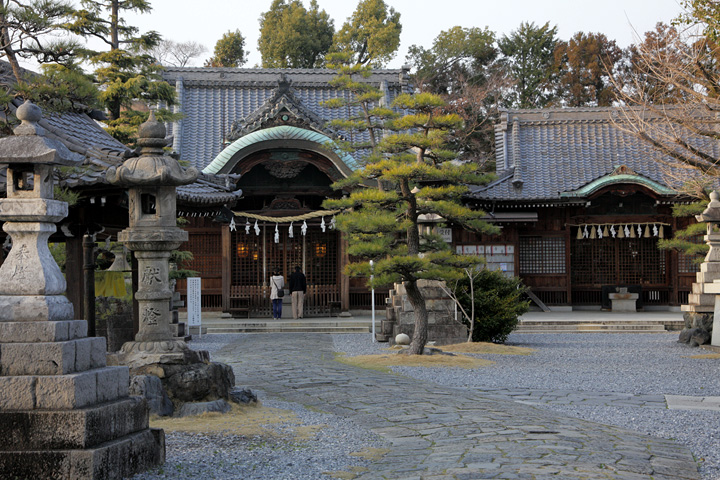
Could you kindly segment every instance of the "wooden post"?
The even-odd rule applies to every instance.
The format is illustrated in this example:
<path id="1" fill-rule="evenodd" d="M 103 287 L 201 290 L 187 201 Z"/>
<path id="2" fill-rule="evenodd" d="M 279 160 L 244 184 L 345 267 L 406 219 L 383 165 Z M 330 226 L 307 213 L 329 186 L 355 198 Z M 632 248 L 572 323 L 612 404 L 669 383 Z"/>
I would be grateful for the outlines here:
<path id="1" fill-rule="evenodd" d="M 84 318 L 88 325 L 88 337 L 96 337 L 95 320 L 95 277 L 94 273 L 95 267 L 95 261 L 94 252 L 95 244 L 93 236 L 87 234 L 83 236 L 83 241 L 82 245 L 83 249 L 84 289 Z"/>
<path id="2" fill-rule="evenodd" d="M 222 299 L 222 310 L 226 312 L 230 309 L 229 301 L 231 290 L 231 259 L 234 252 L 231 251 L 231 233 L 228 225 L 223 225 L 221 228 L 221 243 L 222 261 L 221 265 Z"/>
<path id="3" fill-rule="evenodd" d="M 65 273 L 67 285 L 67 296 L 73 307 L 75 318 L 80 318 L 80 314 L 84 314 L 84 289 L 83 272 L 80 267 L 83 263 L 83 243 L 81 237 L 68 237 L 65 242 L 66 260 Z"/>
<path id="4" fill-rule="evenodd" d="M 339 267 L 340 283 L 340 288 L 341 312 L 348 312 L 350 308 L 350 283 L 348 275 L 344 274 L 345 268 L 349 264 L 348 245 L 347 240 L 344 233 L 339 233 L 340 255 Z"/>

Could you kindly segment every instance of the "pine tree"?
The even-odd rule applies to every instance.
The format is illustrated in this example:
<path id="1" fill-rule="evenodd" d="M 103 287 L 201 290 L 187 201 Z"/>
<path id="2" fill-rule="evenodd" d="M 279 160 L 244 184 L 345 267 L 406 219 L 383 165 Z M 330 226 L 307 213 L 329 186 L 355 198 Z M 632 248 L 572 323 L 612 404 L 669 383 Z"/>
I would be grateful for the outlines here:
<path id="1" fill-rule="evenodd" d="M 495 229 L 481 220 L 484 213 L 464 206 L 460 198 L 468 191 L 466 184 L 483 184 L 489 179 L 478 172 L 476 164 L 455 162 L 455 153 L 446 147 L 449 131 L 462 127 L 461 120 L 457 115 L 440 113 L 445 103 L 439 96 L 427 93 L 403 94 L 395 99 L 391 107 L 412 113 L 387 122 L 385 126 L 397 132 L 378 141 L 379 156 L 346 181 L 335 186 L 354 189 L 347 198 L 325 201 L 325 208 L 341 208 L 344 212 L 338 216 L 338 228 L 347 234 L 350 257 L 362 259 L 349 265 L 347 271 L 350 275 L 370 277 L 369 259 L 374 261 L 374 286 L 403 282 L 415 314 L 415 328 L 409 353 L 422 354 L 427 340 L 428 313 L 418 281 L 423 279 L 452 280 L 464 275 L 462 269 L 477 263 L 476 258 L 456 255 L 438 234 L 419 230 L 422 215 L 438 215 L 447 221 L 473 230 L 489 232 Z M 391 187 L 381 190 L 364 186 L 374 181 Z"/>
<path id="2" fill-rule="evenodd" d="M 97 38 L 107 45 L 108 49 L 103 51 L 84 50 L 83 54 L 87 60 L 96 66 L 95 75 L 101 89 L 100 99 L 107 109 L 111 134 L 123 142 L 129 143 L 140 123 L 148 117 L 146 112 L 133 110 L 134 102 L 146 104 L 155 103 L 175 104 L 175 92 L 173 87 L 161 79 L 161 67 L 150 54 L 144 53 L 158 45 L 161 39 L 160 35 L 154 30 L 141 35 L 138 28 L 127 24 L 122 16 L 126 12 L 148 13 L 152 10 L 148 0 L 81 0 L 82 9 L 76 13 L 76 20 L 73 25 L 73 32 L 84 36 Z M 167 120 L 167 116 L 159 115 Z"/>

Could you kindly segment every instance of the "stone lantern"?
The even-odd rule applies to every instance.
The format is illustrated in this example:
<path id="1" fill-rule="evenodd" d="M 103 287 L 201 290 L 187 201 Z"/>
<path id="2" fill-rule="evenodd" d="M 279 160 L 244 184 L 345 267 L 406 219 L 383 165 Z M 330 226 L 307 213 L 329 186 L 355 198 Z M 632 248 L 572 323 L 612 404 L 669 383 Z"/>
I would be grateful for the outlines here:
<path id="1" fill-rule="evenodd" d="M 66 217 L 68 213 L 68 204 L 54 199 L 53 186 L 53 166 L 74 166 L 83 162 L 82 156 L 71 153 L 62 143 L 46 138 L 44 129 L 36 123 L 41 119 L 41 108 L 27 101 L 17 109 L 16 115 L 22 122 L 14 131 L 15 135 L 2 140 L 3 153 L 0 163 L 7 165 L 7 198 L 0 207 L 0 220 L 6 221 L 3 228 L 12 238 L 11 252 L 0 269 L 0 277 L 4 279 L 0 286 L 0 321 L 12 321 L 17 319 L 56 320 L 67 320 L 73 317 L 73 307 L 64 295 L 66 284 L 64 277 L 48 248 L 48 239 L 56 230 L 55 223 Z"/>
<path id="2" fill-rule="evenodd" d="M 720 195 L 717 191 L 713 191 L 710 195 L 711 200 L 707 207 L 701 214 L 696 216 L 697 221 L 707 223 L 707 233 L 704 238 L 710 248 L 701 267 L 701 273 L 715 276 L 720 275 Z M 720 346 L 720 279 L 716 279 L 711 283 L 706 283 L 704 287 L 705 293 L 710 294 L 715 294 L 715 301 L 711 344 L 715 346 Z"/>
<path id="3" fill-rule="evenodd" d="M 163 148 L 167 145 L 165 125 L 157 121 L 152 111 L 148 121 L 142 124 L 139 131 L 140 156 L 128 159 L 121 167 L 108 169 L 106 178 L 112 184 L 129 188 L 129 228 L 120 232 L 118 239 L 134 252 L 138 262 L 139 287 L 135 295 L 139 307 L 140 325 L 135 341 L 124 344 L 121 351 L 124 355 L 124 362 L 132 367 L 155 363 L 185 363 L 193 353 L 182 339 L 173 338 L 170 326 L 171 321 L 170 302 L 172 295 L 169 284 L 169 259 L 171 252 L 188 239 L 188 234 L 176 226 L 176 187 L 194 182 L 199 174 L 196 168 L 183 169 L 174 158 L 164 155 Z"/>
<path id="4" fill-rule="evenodd" d="M 68 214 L 68 203 L 53 199 L 53 167 L 79 165 L 84 157 L 72 153 L 60 142 L 46 137 L 40 124 L 41 114 L 40 108 L 26 101 L 15 113 L 22 122 L 14 131 L 15 135 L 0 139 L 0 164 L 7 165 L 7 198 L 0 201 L 0 219 L 5 222 L 3 228 L 12 238 L 12 248 L 0 271 L 0 478 L 70 478 L 82 480 L 117 479 L 130 476 L 165 461 L 164 432 L 148 428 L 148 409 L 144 399 L 129 396 L 129 372 L 127 367 L 107 366 L 105 338 L 87 338 L 87 321 L 73 319 L 73 307 L 64 295 L 66 284 L 60 269 L 49 251 L 48 238 L 56 229 L 55 224 Z"/>

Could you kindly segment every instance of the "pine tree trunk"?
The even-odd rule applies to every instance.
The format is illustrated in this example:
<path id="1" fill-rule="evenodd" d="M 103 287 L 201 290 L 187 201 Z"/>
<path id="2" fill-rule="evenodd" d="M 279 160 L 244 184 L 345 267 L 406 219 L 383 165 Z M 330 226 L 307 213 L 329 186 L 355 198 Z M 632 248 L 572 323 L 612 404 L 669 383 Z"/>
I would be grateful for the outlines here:
<path id="1" fill-rule="evenodd" d="M 423 354 L 424 348 L 428 338 L 428 314 L 424 298 L 417 285 L 417 281 L 413 280 L 404 283 L 409 302 L 413 306 L 415 317 L 413 337 L 409 349 L 409 354 L 415 354 L 419 355 Z"/>
<path id="2" fill-rule="evenodd" d="M 0 30 L 0 34 L 2 37 L 2 46 L 8 63 L 10 63 L 16 82 L 19 83 L 23 81 L 22 70 L 17 59 L 14 48 L 11 43 L 11 38 L 8 30 L 6 17 L 4 14 L 0 14 Z M 6 6 L 6 2 L 3 2 L 3 6 Z"/>

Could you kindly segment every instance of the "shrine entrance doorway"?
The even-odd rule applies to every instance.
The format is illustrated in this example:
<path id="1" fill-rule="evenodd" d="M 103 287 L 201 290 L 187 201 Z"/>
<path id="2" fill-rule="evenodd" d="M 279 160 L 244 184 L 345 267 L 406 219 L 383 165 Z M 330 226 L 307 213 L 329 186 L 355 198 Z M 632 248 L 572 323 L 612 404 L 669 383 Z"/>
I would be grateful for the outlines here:
<path id="1" fill-rule="evenodd" d="M 285 278 L 286 286 L 290 275 L 298 265 L 305 274 L 308 285 L 304 308 L 306 316 L 316 316 L 327 315 L 332 305 L 337 305 L 341 298 L 340 277 L 340 233 L 326 227 L 324 233 L 320 227 L 321 219 L 306 220 L 307 228 L 304 236 L 301 230 L 302 222 L 293 222 L 291 237 L 290 234 L 290 223 L 275 223 L 258 221 L 256 234 L 255 222 L 246 221 L 252 225 L 248 234 L 245 229 L 246 218 L 235 217 L 239 227 L 230 233 L 230 299 L 245 298 L 249 305 L 250 314 L 256 316 L 270 316 L 271 312 L 269 279 L 275 269 Z"/>

